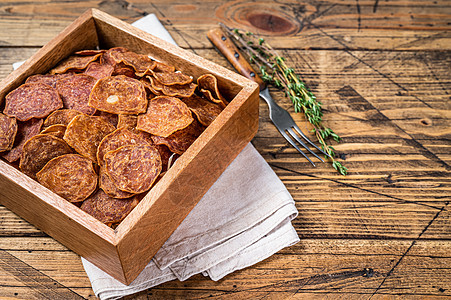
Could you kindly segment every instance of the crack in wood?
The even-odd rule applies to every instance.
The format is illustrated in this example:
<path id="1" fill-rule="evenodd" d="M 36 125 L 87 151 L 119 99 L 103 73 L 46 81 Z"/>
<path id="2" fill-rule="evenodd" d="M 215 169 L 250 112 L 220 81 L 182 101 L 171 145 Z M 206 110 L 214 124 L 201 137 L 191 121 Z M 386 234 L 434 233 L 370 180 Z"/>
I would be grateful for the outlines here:
<path id="1" fill-rule="evenodd" d="M 370 299 L 376 295 L 388 278 L 393 272 L 396 268 L 401 262 L 407 254 L 421 237 L 427 230 L 436 219 L 437 219 L 441 212 L 445 210 L 445 207 L 449 204 L 447 204 L 441 208 L 434 216 L 425 227 L 415 240 L 413 240 L 411 244 L 395 264 L 384 277 L 382 281 L 376 289 L 372 294 L 369 299 Z"/>
<path id="2" fill-rule="evenodd" d="M 0 268 L 1 268 L 12 275 L 23 283 L 29 288 L 33 290 L 41 299 L 53 299 L 57 300 L 59 299 L 63 300 L 68 299 L 86 299 L 58 282 L 9 253 L 3 250 L 0 250 Z"/>

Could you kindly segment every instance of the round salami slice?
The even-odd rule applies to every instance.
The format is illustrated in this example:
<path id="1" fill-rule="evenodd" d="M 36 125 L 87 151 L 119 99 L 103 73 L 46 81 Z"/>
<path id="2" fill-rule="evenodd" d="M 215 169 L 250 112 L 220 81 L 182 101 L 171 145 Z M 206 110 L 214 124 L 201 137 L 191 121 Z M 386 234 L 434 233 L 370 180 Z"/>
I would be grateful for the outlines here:
<path id="1" fill-rule="evenodd" d="M 17 161 L 21 156 L 24 144 L 32 137 L 39 134 L 43 121 L 42 119 L 34 119 L 34 118 L 30 120 L 25 122 L 18 122 L 18 130 L 16 135 L 14 144 L 13 148 L 9 151 L 3 154 L 3 158 L 4 158 L 11 163 Z"/>
<path id="2" fill-rule="evenodd" d="M 71 109 L 90 115 L 94 114 L 96 110 L 95 108 L 88 106 L 88 102 L 91 91 L 97 81 L 97 79 L 91 76 L 84 74 L 74 74 L 73 76 L 69 76 L 61 79 L 57 81 L 56 88 L 64 104 L 64 108 Z"/>
<path id="3" fill-rule="evenodd" d="M 198 120 L 201 124 L 205 126 L 209 126 L 214 119 L 222 112 L 222 108 L 217 104 L 209 101 L 201 97 L 194 95 L 190 97 L 181 99 L 190 109 L 196 116 Z"/>
<path id="4" fill-rule="evenodd" d="M 87 213 L 108 226 L 111 226 L 120 222 L 128 215 L 139 202 L 138 197 L 134 197 L 129 199 L 117 199 L 109 196 L 101 189 L 100 189 L 90 197 L 83 202 L 80 208 Z"/>
<path id="5" fill-rule="evenodd" d="M 122 199 L 129 198 L 135 195 L 134 193 L 130 193 L 123 191 L 119 190 L 113 183 L 105 171 L 104 168 L 100 168 L 99 181 L 99 188 L 100 188 L 110 197 Z"/>
<path id="6" fill-rule="evenodd" d="M 158 151 L 155 147 L 148 145 L 127 145 L 106 153 L 104 157 L 105 161 L 105 170 L 115 186 L 120 190 L 136 194 L 144 192 L 150 189 L 155 180 L 162 170 L 162 163 L 160 155 Z"/>
<path id="7" fill-rule="evenodd" d="M 65 141 L 54 136 L 45 134 L 38 134 L 28 140 L 24 145 L 20 161 L 19 167 L 22 172 L 34 179 L 36 179 L 36 174 L 44 167 L 47 162 L 56 157 L 66 154 L 72 153 L 72 150 Z"/>
<path id="8" fill-rule="evenodd" d="M 48 116 L 45 120 L 43 126 L 45 128 L 52 126 L 57 124 L 68 125 L 73 118 L 78 115 L 82 113 L 81 112 L 71 109 L 61 109 L 55 111 Z"/>
<path id="9" fill-rule="evenodd" d="M 90 159 L 94 162 L 97 163 L 96 155 L 98 146 L 104 137 L 115 130 L 116 128 L 104 118 L 99 116 L 89 116 L 81 114 L 76 116 L 72 120 L 67 126 L 64 139 L 76 152 Z"/>
<path id="10" fill-rule="evenodd" d="M 97 80 L 106 77 L 111 76 L 114 70 L 114 67 L 110 65 L 106 64 L 101 64 L 97 62 L 91 62 L 88 66 L 86 70 L 85 69 L 84 74 L 91 76 L 97 79 Z"/>
<path id="11" fill-rule="evenodd" d="M 13 117 L 20 121 L 26 121 L 32 118 L 43 118 L 47 116 L 52 112 L 64 106 L 56 90 L 50 86 L 42 83 L 28 83 L 20 86 L 8 94 L 5 98 L 6 103 L 5 105 L 4 114 Z"/>
<path id="12" fill-rule="evenodd" d="M 92 162 L 88 159 L 78 154 L 67 154 L 52 159 L 35 175 L 41 184 L 62 197 L 71 202 L 81 202 L 94 192 L 97 186 L 97 175 L 94 170 Z"/>
<path id="13" fill-rule="evenodd" d="M 149 100 L 147 111 L 145 114 L 138 115 L 137 128 L 138 129 L 158 136 L 167 137 L 176 131 L 187 127 L 193 120 L 192 114 L 187 105 L 177 98 L 166 96 L 159 96 Z"/>
<path id="14" fill-rule="evenodd" d="M 18 129 L 17 120 L 13 117 L 9 117 L 1 113 L 0 114 L 0 152 L 11 150 L 14 144 L 15 137 L 17 133 Z"/>
<path id="15" fill-rule="evenodd" d="M 89 98 L 89 106 L 93 107 L 101 111 L 117 114 L 137 114 L 146 112 L 147 102 L 146 91 L 140 81 L 123 75 L 119 75 L 117 76 L 106 77 L 99 80 L 94 87 Z"/>
<path id="16" fill-rule="evenodd" d="M 127 145 L 137 145 L 135 144 L 151 145 L 151 139 L 150 141 L 146 139 L 142 136 L 135 133 L 124 127 L 122 127 L 105 136 L 99 145 L 97 152 L 97 160 L 99 165 L 102 166 L 104 165 L 104 157 L 107 152 L 118 149 L 120 147 Z"/>

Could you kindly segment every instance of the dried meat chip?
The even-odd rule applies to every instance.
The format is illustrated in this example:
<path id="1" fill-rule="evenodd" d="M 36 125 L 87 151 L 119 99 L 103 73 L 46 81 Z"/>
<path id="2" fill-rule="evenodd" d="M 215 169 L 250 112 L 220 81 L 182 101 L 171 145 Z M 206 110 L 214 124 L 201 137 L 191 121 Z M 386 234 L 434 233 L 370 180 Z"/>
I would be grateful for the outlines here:
<path id="1" fill-rule="evenodd" d="M 87 198 L 96 190 L 97 184 L 97 175 L 94 170 L 92 161 L 78 154 L 66 154 L 54 158 L 49 161 L 45 165 L 36 175 L 38 181 L 44 186 L 70 202 L 81 202 Z"/>
<path id="2" fill-rule="evenodd" d="M 75 52 L 75 55 L 86 56 L 92 56 L 97 54 L 101 54 L 106 52 L 106 50 L 94 50 L 88 49 L 86 50 L 82 50 Z"/>
<path id="3" fill-rule="evenodd" d="M 13 117 L 9 117 L 1 113 L 0 114 L 0 152 L 11 150 L 14 144 L 15 137 L 17 133 L 18 127 L 17 120 Z"/>
<path id="4" fill-rule="evenodd" d="M 198 120 L 201 124 L 205 126 L 209 126 L 214 119 L 221 113 L 222 109 L 219 105 L 211 102 L 203 98 L 196 95 L 186 98 L 181 99 L 190 109 L 196 116 Z"/>
<path id="5" fill-rule="evenodd" d="M 217 79 L 214 75 L 210 74 L 206 74 L 201 76 L 200 76 L 197 81 L 200 90 L 209 100 L 213 102 L 218 103 L 223 107 L 225 107 L 228 103 L 226 100 L 219 91 Z"/>
<path id="6" fill-rule="evenodd" d="M 115 66 L 112 76 L 124 75 L 125 76 L 132 78 L 136 78 L 135 74 L 135 70 L 131 67 L 126 65 L 122 65 L 122 63 L 119 64 Z"/>
<path id="7" fill-rule="evenodd" d="M 100 168 L 99 179 L 99 188 L 103 190 L 110 197 L 122 199 L 129 198 L 135 195 L 134 193 L 131 193 L 119 190 L 113 183 L 110 178 L 106 173 L 104 169 L 105 168 Z"/>
<path id="8" fill-rule="evenodd" d="M 188 84 L 192 82 L 192 77 L 189 76 L 179 72 L 168 73 L 164 72 L 152 72 L 152 74 L 158 81 L 164 85 L 172 85 L 176 84 L 181 85 Z"/>
<path id="9" fill-rule="evenodd" d="M 91 62 L 88 66 L 84 72 L 84 74 L 91 76 L 97 79 L 98 80 L 105 77 L 111 76 L 114 70 L 114 67 L 110 65 L 106 64 L 101 64 L 97 62 Z"/>
<path id="10" fill-rule="evenodd" d="M 82 113 L 81 112 L 71 109 L 61 109 L 53 112 L 45 119 L 43 126 L 46 128 L 57 124 L 68 125 L 73 118 L 78 115 Z"/>
<path id="11" fill-rule="evenodd" d="M 79 71 L 84 70 L 89 64 L 90 63 L 98 59 L 102 54 L 103 53 L 97 53 L 97 54 L 85 56 L 80 56 L 76 55 L 70 56 L 61 62 L 54 68 L 48 73 L 52 74 L 56 74 L 65 73 L 70 70 Z"/>
<path id="12" fill-rule="evenodd" d="M 159 136 L 167 137 L 176 131 L 187 127 L 193 120 L 191 112 L 187 106 L 180 100 L 176 98 L 167 96 L 159 96 L 149 100 L 148 111 L 144 114 L 138 115 L 137 129 Z"/>
<path id="13" fill-rule="evenodd" d="M 123 75 L 106 77 L 98 81 L 92 90 L 89 100 L 89 105 L 101 111 L 118 114 L 132 114 L 145 113 L 148 101 L 144 87 L 139 80 L 127 77 Z"/>
<path id="14" fill-rule="evenodd" d="M 171 66 L 161 62 L 155 61 L 155 65 L 153 69 L 154 72 L 162 72 L 171 73 L 175 72 L 175 67 Z"/>
<path id="15" fill-rule="evenodd" d="M 135 145 L 131 145 L 123 146 L 115 150 L 107 152 L 104 157 L 105 161 L 105 170 L 115 186 L 120 190 L 132 193 L 141 193 L 150 189 L 153 183 L 160 173 L 162 168 L 162 163 L 160 155 L 156 148 L 147 144 L 139 144 Z"/>
<path id="16" fill-rule="evenodd" d="M 144 76 L 147 72 L 155 67 L 155 62 L 147 56 L 142 54 L 138 54 L 134 52 L 130 51 L 124 51 L 122 52 L 116 51 L 110 52 L 110 56 L 117 62 L 121 62 L 127 65 L 132 67 L 135 71 L 136 75 L 140 77 Z"/>
<path id="17" fill-rule="evenodd" d="M 84 74 L 75 74 L 72 76 L 66 77 L 57 81 L 56 88 L 64 104 L 64 108 L 71 109 L 90 115 L 92 115 L 96 112 L 95 108 L 88 106 L 88 102 L 91 91 L 97 81 L 97 79 L 91 76 Z"/>
<path id="18" fill-rule="evenodd" d="M 194 120 L 188 127 L 181 130 L 175 132 L 171 135 L 167 137 L 156 136 L 152 136 L 153 142 L 157 145 L 166 145 L 171 152 L 181 155 L 186 151 L 189 147 L 200 135 L 204 129 L 204 128 L 198 121 Z"/>
<path id="19" fill-rule="evenodd" d="M 40 134 L 48 134 L 52 135 L 61 139 L 63 139 L 66 128 L 66 125 L 60 124 L 54 124 L 56 125 L 52 125 L 46 128 L 42 131 L 41 130 Z"/>
<path id="20" fill-rule="evenodd" d="M 43 134 L 38 134 L 31 138 L 24 144 L 19 166 L 20 170 L 25 174 L 36 180 L 36 173 L 40 171 L 44 167 L 47 162 L 56 157 L 66 154 L 72 153 L 72 150 L 65 141 L 51 135 Z"/>
<path id="21" fill-rule="evenodd" d="M 20 86 L 8 94 L 5 98 L 6 103 L 5 105 L 4 114 L 13 117 L 20 121 L 26 121 L 32 118 L 43 118 L 47 116 L 52 112 L 64 106 L 56 90 L 50 86 L 42 83 L 28 83 Z"/>
<path id="22" fill-rule="evenodd" d="M 104 157 L 106 153 L 110 151 L 115 150 L 123 146 L 130 145 L 151 145 L 148 140 L 124 127 L 122 127 L 105 136 L 102 140 L 97 150 L 97 160 L 99 165 L 102 166 L 104 165 Z"/>
<path id="23" fill-rule="evenodd" d="M 133 209 L 139 202 L 138 197 L 134 197 L 129 199 L 117 199 L 109 196 L 102 190 L 100 189 L 83 202 L 80 208 L 87 213 L 108 226 L 112 226 L 113 224 L 121 222 Z"/>
<path id="24" fill-rule="evenodd" d="M 120 61 L 116 61 L 115 56 L 117 56 L 112 54 L 116 52 L 122 53 L 124 52 L 128 52 L 129 50 L 123 47 L 114 47 L 109 49 L 101 56 L 100 61 L 101 64 L 109 64 L 113 66 L 114 66 L 122 61 L 118 60 Z"/>
<path id="25" fill-rule="evenodd" d="M 118 115 L 116 114 L 109 113 L 107 112 L 99 111 L 97 115 L 102 117 L 114 126 L 117 127 L 118 121 Z"/>
<path id="26" fill-rule="evenodd" d="M 73 119 L 67 126 L 64 139 L 76 152 L 90 159 L 94 162 L 97 163 L 96 155 L 98 146 L 104 137 L 115 130 L 116 128 L 102 117 L 98 116 L 89 116 L 81 114 L 73 118 Z"/>
<path id="27" fill-rule="evenodd" d="M 120 114 L 118 115 L 118 119 L 117 128 L 119 128 L 124 127 L 128 129 L 135 129 L 137 125 L 137 120 L 138 116 L 136 115 L 130 115 Z"/>
<path id="28" fill-rule="evenodd" d="M 197 86 L 196 84 L 192 83 L 184 85 L 165 85 L 162 90 L 163 94 L 167 95 L 168 96 L 185 98 L 187 97 L 191 97 L 194 93 Z"/>
<path id="29" fill-rule="evenodd" d="M 151 76 L 147 76 L 147 78 L 150 82 L 150 86 L 155 90 L 158 91 L 162 91 L 164 86 L 163 84 L 156 79 Z"/>
<path id="30" fill-rule="evenodd" d="M 73 73 L 66 73 L 64 74 L 53 74 L 55 75 L 47 74 L 43 74 L 45 75 L 39 74 L 33 75 L 27 78 L 28 79 L 24 82 L 27 83 L 41 83 L 46 84 L 54 88 L 56 88 L 56 83 L 58 80 L 63 78 L 67 76 L 72 76 Z"/>
<path id="31" fill-rule="evenodd" d="M 4 158 L 11 163 L 17 161 L 21 156 L 24 144 L 32 137 L 38 134 L 43 123 L 43 119 L 36 119 L 32 119 L 25 122 L 18 122 L 18 130 L 15 139 L 14 145 L 12 149 L 6 153 L 2 153 L 3 158 Z"/>

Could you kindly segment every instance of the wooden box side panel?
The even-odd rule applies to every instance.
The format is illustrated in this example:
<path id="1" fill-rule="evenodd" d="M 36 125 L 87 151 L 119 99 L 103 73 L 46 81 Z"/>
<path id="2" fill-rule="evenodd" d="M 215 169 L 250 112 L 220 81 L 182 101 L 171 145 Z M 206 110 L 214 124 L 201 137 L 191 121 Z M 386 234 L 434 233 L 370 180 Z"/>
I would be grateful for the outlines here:
<path id="1" fill-rule="evenodd" d="M 0 198 L 3 205 L 59 241 L 68 248 L 72 249 L 90 261 L 108 271 L 109 273 L 114 272 L 113 276 L 119 278 L 123 278 L 121 263 L 116 249 L 113 231 L 109 228 L 64 199 L 56 195 L 33 180 L 2 161 L 0 161 L 0 168 L 3 172 L 0 175 Z"/>
<path id="2" fill-rule="evenodd" d="M 24 83 L 25 79 L 31 75 L 45 73 L 54 66 L 61 60 L 77 50 L 90 48 L 95 49 L 99 42 L 96 33 L 94 21 L 92 17 L 91 11 L 87 11 L 70 25 L 66 28 L 57 36 L 39 50 L 20 67 L 5 78 L 0 84 L 0 108 L 6 94 L 20 85 Z"/>
<path id="3" fill-rule="evenodd" d="M 142 201 L 128 218 L 125 228 L 133 227 L 127 232 L 119 232 L 117 247 L 122 263 L 127 282 L 131 282 L 135 277 L 145 266 L 222 173 L 238 154 L 243 149 L 256 133 L 258 129 L 258 91 L 254 86 L 254 93 L 245 96 L 246 101 L 231 102 L 224 112 L 226 115 L 223 122 L 212 123 L 192 145 Z M 134 217 L 140 220 L 134 224 L 130 224 Z M 244 91 L 236 97 L 239 98 L 248 91 Z M 228 116 L 227 110 L 234 113 Z M 151 206 L 145 211 L 140 209 Z"/>

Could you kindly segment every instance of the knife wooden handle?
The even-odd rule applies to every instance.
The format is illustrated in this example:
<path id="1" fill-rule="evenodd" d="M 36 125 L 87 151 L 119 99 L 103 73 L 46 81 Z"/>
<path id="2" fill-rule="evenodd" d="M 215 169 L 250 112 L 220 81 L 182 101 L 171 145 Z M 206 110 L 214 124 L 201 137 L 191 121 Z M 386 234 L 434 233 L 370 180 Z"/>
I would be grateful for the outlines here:
<path id="1" fill-rule="evenodd" d="M 235 45 L 231 39 L 223 32 L 221 28 L 217 28 L 210 30 L 206 35 L 213 44 L 226 58 L 240 74 L 255 82 L 260 85 L 260 90 L 263 90 L 266 86 L 262 79 L 261 79 L 248 62 L 245 57 L 243 57 L 239 50 Z"/>

